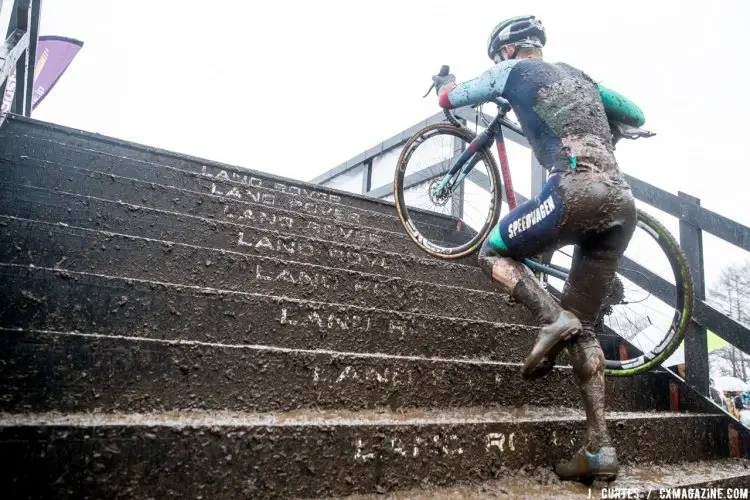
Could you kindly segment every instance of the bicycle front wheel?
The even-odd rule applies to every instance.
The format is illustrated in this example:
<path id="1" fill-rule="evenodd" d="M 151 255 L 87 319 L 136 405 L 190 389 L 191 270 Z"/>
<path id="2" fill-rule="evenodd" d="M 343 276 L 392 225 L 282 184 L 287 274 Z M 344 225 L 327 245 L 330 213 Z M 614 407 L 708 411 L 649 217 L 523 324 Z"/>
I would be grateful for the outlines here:
<path id="1" fill-rule="evenodd" d="M 648 371 L 658 366 L 674 366 L 684 363 L 684 353 L 676 352 L 680 346 L 692 316 L 694 295 L 692 279 L 686 259 L 676 240 L 663 225 L 650 215 L 639 210 L 637 224 L 634 234 L 619 265 L 610 293 L 603 306 L 597 326 L 598 338 L 605 355 L 605 374 L 617 376 L 627 376 Z M 570 266 L 572 253 L 569 246 L 552 254 L 552 267 L 565 273 Z M 562 281 L 547 275 L 546 279 L 549 292 L 559 297 L 562 289 Z"/>
<path id="2" fill-rule="evenodd" d="M 481 149 L 475 154 L 476 163 L 467 176 L 452 189 L 441 196 L 435 196 L 435 189 L 454 164 L 457 158 L 476 135 L 470 130 L 445 123 L 440 123 L 426 127 L 413 135 L 406 143 L 397 162 L 394 180 L 394 199 L 396 210 L 404 228 L 414 242 L 425 252 L 444 259 L 455 259 L 469 255 L 478 250 L 498 220 L 501 206 L 500 197 L 501 182 L 498 168 L 488 147 Z"/>

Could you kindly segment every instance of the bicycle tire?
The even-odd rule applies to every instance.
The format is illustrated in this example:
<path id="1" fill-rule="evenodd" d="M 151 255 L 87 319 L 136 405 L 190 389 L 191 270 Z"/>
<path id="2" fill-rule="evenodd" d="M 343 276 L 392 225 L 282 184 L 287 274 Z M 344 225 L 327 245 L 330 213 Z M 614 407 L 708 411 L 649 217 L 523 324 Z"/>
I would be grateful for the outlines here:
<path id="1" fill-rule="evenodd" d="M 436 257 L 449 260 L 456 259 L 470 255 L 478 251 L 480 247 L 498 221 L 501 209 L 500 192 L 502 185 L 499 169 L 488 146 L 476 152 L 481 155 L 481 159 L 487 166 L 491 186 L 490 193 L 490 208 L 483 224 L 474 237 L 466 243 L 452 247 L 439 244 L 427 239 L 419 230 L 417 225 L 411 218 L 405 199 L 403 187 L 409 160 L 418 147 L 427 139 L 438 135 L 445 134 L 461 139 L 468 144 L 477 136 L 466 127 L 458 127 L 444 122 L 427 126 L 417 132 L 406 142 L 397 162 L 394 177 L 394 202 L 398 216 L 406 232 L 415 243 L 425 252 Z"/>
<path id="2" fill-rule="evenodd" d="M 685 256 L 676 240 L 668 230 L 657 220 L 645 212 L 638 210 L 638 227 L 645 231 L 653 238 L 664 253 L 674 275 L 676 295 L 674 307 L 675 313 L 666 336 L 657 346 L 655 350 L 627 360 L 605 360 L 605 375 L 612 376 L 630 376 L 649 371 L 655 368 L 675 352 L 683 340 L 688 326 L 691 320 L 694 302 L 694 292 L 692 276 Z M 551 254 L 547 254 L 545 260 L 545 264 L 550 265 Z M 551 265 L 557 270 L 569 271 L 559 266 Z"/>

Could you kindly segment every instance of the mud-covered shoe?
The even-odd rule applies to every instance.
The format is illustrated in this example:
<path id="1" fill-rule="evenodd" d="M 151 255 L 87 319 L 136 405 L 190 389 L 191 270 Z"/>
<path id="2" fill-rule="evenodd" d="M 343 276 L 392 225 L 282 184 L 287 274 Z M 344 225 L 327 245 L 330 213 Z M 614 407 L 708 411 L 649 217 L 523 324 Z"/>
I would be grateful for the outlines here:
<path id="1" fill-rule="evenodd" d="M 572 340 L 581 334 L 582 325 L 575 315 L 568 311 L 562 311 L 554 322 L 540 328 L 536 343 L 531 352 L 524 361 L 521 373 L 524 378 L 531 379 L 539 378 L 547 374 L 555 364 L 555 358 L 564 347 Z"/>
<path id="2" fill-rule="evenodd" d="M 597 452 L 592 453 L 583 448 L 577 451 L 570 460 L 558 463 L 555 471 L 562 480 L 578 480 L 584 482 L 589 482 L 595 480 L 600 480 L 611 481 L 616 478 L 619 470 L 617 455 L 615 448 L 611 446 L 603 446 Z"/>

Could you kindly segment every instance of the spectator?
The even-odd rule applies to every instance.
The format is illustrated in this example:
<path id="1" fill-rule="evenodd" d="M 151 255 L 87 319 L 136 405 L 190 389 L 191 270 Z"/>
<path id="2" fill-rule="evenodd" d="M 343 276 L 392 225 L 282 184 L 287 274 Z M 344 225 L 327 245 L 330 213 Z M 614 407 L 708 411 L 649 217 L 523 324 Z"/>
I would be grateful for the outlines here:
<path id="1" fill-rule="evenodd" d="M 744 403 L 742 393 L 735 398 L 735 406 L 738 410 L 740 415 L 740 422 L 746 427 L 750 428 L 750 408 Z"/>

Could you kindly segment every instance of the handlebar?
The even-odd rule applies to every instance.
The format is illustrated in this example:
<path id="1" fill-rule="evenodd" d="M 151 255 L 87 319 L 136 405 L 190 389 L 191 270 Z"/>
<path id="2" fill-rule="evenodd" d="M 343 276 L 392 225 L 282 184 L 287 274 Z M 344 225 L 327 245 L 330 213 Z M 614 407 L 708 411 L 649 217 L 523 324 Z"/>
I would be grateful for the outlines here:
<path id="1" fill-rule="evenodd" d="M 499 108 L 502 113 L 506 113 L 511 110 L 511 106 L 509 102 L 505 99 L 498 96 L 493 101 Z M 443 77 L 450 75 L 450 65 L 442 65 L 440 70 L 436 76 Z M 433 81 L 431 86 L 423 97 L 426 98 L 435 86 L 437 84 Z"/>
<path id="2" fill-rule="evenodd" d="M 499 96 L 493 99 L 493 101 L 498 107 L 498 115 L 504 117 L 511 109 L 511 105 L 507 100 Z M 446 109 L 444 113 L 449 122 L 455 126 L 461 127 L 460 123 L 456 118 L 451 111 Z M 443 77 L 450 75 L 450 65 L 442 65 L 439 72 L 436 76 Z M 426 98 L 435 87 L 436 83 L 433 78 L 433 83 L 423 97 Z"/>

